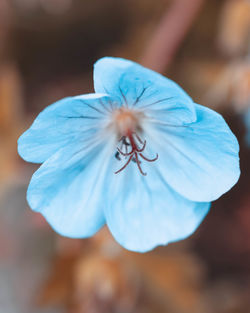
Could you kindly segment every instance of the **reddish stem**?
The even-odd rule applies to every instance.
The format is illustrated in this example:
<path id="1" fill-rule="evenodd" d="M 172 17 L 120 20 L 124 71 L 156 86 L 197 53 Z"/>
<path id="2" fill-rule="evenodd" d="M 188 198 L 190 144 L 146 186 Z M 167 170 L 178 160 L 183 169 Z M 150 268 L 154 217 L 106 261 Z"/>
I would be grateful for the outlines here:
<path id="1" fill-rule="evenodd" d="M 206 1 L 204 0 L 174 0 L 172 6 L 166 12 L 163 16 L 160 22 L 146 48 L 145 47 L 145 52 L 142 56 L 140 61 L 141 64 L 154 70 L 160 72 L 165 72 L 165 71 L 171 62 L 176 52 L 186 35 L 199 12 L 203 3 Z"/>

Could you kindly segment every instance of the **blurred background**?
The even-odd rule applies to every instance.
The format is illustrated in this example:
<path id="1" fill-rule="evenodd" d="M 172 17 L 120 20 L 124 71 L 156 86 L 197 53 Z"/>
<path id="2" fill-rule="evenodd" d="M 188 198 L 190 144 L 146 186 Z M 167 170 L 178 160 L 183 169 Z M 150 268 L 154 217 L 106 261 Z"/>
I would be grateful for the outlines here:
<path id="1" fill-rule="evenodd" d="M 243 0 L 0 0 L 0 313 L 162 313 L 250 313 L 250 308 L 250 57 L 250 1 Z M 19 158 L 16 151 L 16 140 L 43 108 L 62 97 L 93 92 L 92 66 L 97 59 L 106 55 L 123 57 L 134 60 L 161 73 L 178 82 L 197 102 L 212 108 L 222 114 L 239 140 L 242 173 L 239 183 L 228 193 L 213 204 L 211 211 L 194 235 L 184 241 L 157 248 L 151 252 L 143 254 L 128 252 L 117 244 L 105 228 L 92 238 L 84 240 L 72 240 L 60 237 L 52 231 L 43 218 L 29 209 L 25 197 L 26 190 L 31 176 L 38 166 L 26 163 Z"/>

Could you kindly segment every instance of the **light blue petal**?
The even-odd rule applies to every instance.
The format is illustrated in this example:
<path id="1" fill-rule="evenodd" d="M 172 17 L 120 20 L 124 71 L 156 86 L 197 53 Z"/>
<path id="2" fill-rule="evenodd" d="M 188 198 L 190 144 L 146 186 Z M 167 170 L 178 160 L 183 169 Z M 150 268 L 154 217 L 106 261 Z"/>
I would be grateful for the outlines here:
<path id="1" fill-rule="evenodd" d="M 18 140 L 18 151 L 21 157 L 27 161 L 37 163 L 41 163 L 46 160 L 62 147 L 67 145 L 74 141 L 77 143 L 83 136 L 93 136 L 96 132 L 97 128 L 100 128 L 103 120 L 108 115 L 112 105 L 115 105 L 108 96 L 99 94 L 91 94 L 74 97 L 71 97 L 63 99 L 49 106 L 39 114 L 32 125 Z"/>
<path id="2" fill-rule="evenodd" d="M 150 110 L 150 116 L 156 115 L 156 118 L 159 118 L 171 124 L 183 124 L 192 122 L 196 120 L 196 116 L 192 99 L 185 93 L 183 89 L 174 82 L 167 78 L 149 69 L 143 67 L 137 63 L 119 58 L 105 57 L 96 62 L 94 68 L 94 81 L 95 91 L 102 93 L 104 92 L 112 96 L 119 97 L 124 107 L 125 106 L 132 107 L 144 111 L 144 109 Z"/>
<path id="3" fill-rule="evenodd" d="M 207 108 L 197 105 L 197 122 L 181 127 L 170 127 L 159 124 L 156 132 L 152 131 L 148 132 L 147 136 L 151 136 L 151 146 L 153 150 L 159 154 L 159 158 L 153 165 L 157 165 L 162 174 L 171 187 L 186 198 L 195 201 L 202 201 L 208 202 L 216 199 L 226 192 L 237 182 L 240 175 L 239 160 L 239 146 L 236 138 L 229 128 L 221 115 Z"/>
<path id="4" fill-rule="evenodd" d="M 89 144 L 89 142 L 82 142 L 80 148 L 71 144 L 68 149 L 64 148 L 60 150 L 49 159 L 34 173 L 29 186 L 27 194 L 27 199 L 29 204 L 32 209 L 43 214 L 46 219 L 51 225 L 55 231 L 64 236 L 75 238 L 88 237 L 94 234 L 105 222 L 103 211 L 104 202 L 103 197 L 105 190 L 104 185 L 108 159 L 105 154 L 105 149 L 99 145 L 94 146 Z"/>
<path id="5" fill-rule="evenodd" d="M 150 250 L 159 245 L 165 245 L 172 242 L 186 238 L 194 232 L 208 212 L 210 205 L 209 203 L 196 203 L 183 198 L 168 186 L 162 177 L 160 173 L 156 173 L 156 169 L 145 163 L 144 162 L 143 167 L 149 174 L 145 177 L 140 174 L 135 163 L 131 163 L 124 171 L 110 178 L 108 187 L 111 195 L 107 198 L 107 205 L 105 210 L 105 214 L 108 227 L 115 238 L 122 246 L 129 250 L 140 252 L 145 252 Z"/>

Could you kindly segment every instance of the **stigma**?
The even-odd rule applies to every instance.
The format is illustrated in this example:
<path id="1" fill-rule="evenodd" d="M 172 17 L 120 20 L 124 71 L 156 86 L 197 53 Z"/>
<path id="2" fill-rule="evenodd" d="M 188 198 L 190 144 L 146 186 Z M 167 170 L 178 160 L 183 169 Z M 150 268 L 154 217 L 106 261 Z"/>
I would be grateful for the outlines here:
<path id="1" fill-rule="evenodd" d="M 125 164 L 121 168 L 114 173 L 117 174 L 124 170 L 129 165 L 131 161 L 136 163 L 140 173 L 144 176 L 148 175 L 142 169 L 141 164 L 142 160 L 149 162 L 155 162 L 158 158 L 158 153 L 154 158 L 150 159 L 144 155 L 144 151 L 146 147 L 147 143 L 145 139 L 140 138 L 143 133 L 143 120 L 146 118 L 142 112 L 137 111 L 127 108 L 120 108 L 113 113 L 113 124 L 117 133 L 118 138 L 118 142 L 117 149 L 115 156 L 117 160 L 121 161 L 123 159 L 125 160 Z"/>

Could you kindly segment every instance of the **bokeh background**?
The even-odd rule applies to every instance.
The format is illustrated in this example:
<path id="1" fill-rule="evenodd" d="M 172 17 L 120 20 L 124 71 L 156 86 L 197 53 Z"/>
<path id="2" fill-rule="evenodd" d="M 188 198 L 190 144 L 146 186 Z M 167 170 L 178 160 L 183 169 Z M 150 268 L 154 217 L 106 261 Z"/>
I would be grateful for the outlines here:
<path id="1" fill-rule="evenodd" d="M 247 125 L 243 119 L 250 107 L 250 65 L 249 61 L 250 1 L 244 0 L 0 0 L 0 313 L 163 313 L 250 313 L 250 148 L 247 144 Z M 189 239 L 143 254 L 128 252 L 118 245 L 105 228 L 92 238 L 84 240 L 74 240 L 63 238 L 53 232 L 42 217 L 29 209 L 25 197 L 28 181 L 38 166 L 25 163 L 19 158 L 16 151 L 16 140 L 43 108 L 61 97 L 93 92 L 92 67 L 96 59 L 107 55 L 125 57 L 158 71 L 176 81 L 198 102 L 222 113 L 239 140 L 242 176 L 235 187 L 212 205 L 211 211 L 197 231 Z"/>

